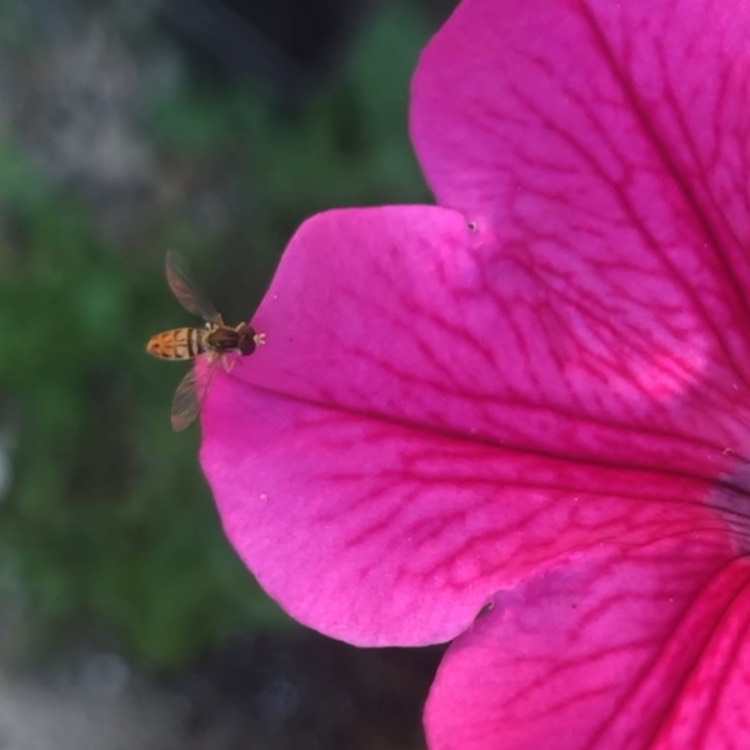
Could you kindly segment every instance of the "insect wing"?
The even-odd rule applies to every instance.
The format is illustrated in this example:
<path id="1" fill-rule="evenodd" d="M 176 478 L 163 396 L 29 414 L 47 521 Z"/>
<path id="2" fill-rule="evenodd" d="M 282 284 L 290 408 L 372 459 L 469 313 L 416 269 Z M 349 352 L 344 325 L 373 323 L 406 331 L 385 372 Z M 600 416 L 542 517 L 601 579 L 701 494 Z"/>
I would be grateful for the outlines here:
<path id="1" fill-rule="evenodd" d="M 178 432 L 185 430 L 196 418 L 200 409 L 197 390 L 198 385 L 196 368 L 191 368 L 179 384 L 173 397 L 171 413 L 171 423 L 174 430 Z"/>
<path id="2" fill-rule="evenodd" d="M 196 420 L 207 392 L 216 374 L 217 370 L 215 363 L 210 363 L 206 370 L 201 375 L 196 367 L 191 368 L 179 384 L 173 397 L 171 413 L 171 421 L 173 429 L 178 432 L 184 431 Z"/>
<path id="3" fill-rule="evenodd" d="M 182 255 L 171 249 L 166 256 L 166 276 L 170 288 L 180 303 L 190 312 L 213 324 L 222 325 L 223 321 L 207 294 L 200 285 L 193 281 L 187 271 L 187 265 Z"/>

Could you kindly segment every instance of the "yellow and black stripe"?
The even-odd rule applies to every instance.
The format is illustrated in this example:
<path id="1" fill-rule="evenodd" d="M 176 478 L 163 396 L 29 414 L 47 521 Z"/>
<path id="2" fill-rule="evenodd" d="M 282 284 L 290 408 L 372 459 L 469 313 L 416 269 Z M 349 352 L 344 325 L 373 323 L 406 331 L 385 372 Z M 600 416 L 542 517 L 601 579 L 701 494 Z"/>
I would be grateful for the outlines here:
<path id="1" fill-rule="evenodd" d="M 184 329 L 186 333 L 185 345 L 187 350 L 187 355 L 189 358 L 193 358 L 204 351 L 205 348 L 203 344 L 206 331 L 204 329 L 188 328 Z"/>
<path id="2" fill-rule="evenodd" d="M 184 360 L 191 359 L 205 351 L 205 329 L 183 327 L 166 331 L 156 335 L 148 342 L 147 349 L 149 353 L 160 358 L 172 360 Z"/>

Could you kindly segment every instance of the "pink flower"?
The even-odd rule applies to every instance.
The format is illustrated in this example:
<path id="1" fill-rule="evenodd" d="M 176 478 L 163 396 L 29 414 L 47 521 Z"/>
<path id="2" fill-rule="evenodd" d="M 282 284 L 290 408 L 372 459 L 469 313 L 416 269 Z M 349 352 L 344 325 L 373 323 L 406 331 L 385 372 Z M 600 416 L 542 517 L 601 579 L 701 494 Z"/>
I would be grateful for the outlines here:
<path id="1" fill-rule="evenodd" d="M 414 143 L 439 206 L 403 206 L 331 211 L 309 219 L 293 238 L 253 324 L 267 335 L 268 345 L 215 382 L 204 411 L 202 461 L 229 536 L 258 580 L 295 618 L 334 637 L 363 645 L 419 645 L 455 639 L 442 663 L 426 707 L 426 729 L 432 750 L 722 749 L 750 747 L 750 403 L 750 5 L 743 0 L 465 0 L 424 52 L 414 83 L 411 124 Z"/>

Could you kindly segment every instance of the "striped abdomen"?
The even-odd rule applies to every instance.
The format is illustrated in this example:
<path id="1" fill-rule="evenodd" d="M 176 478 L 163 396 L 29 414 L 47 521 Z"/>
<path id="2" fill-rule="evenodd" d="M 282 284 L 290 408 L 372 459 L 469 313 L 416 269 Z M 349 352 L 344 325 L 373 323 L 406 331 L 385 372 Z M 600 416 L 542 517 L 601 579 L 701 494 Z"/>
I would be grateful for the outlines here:
<path id="1" fill-rule="evenodd" d="M 207 344 L 207 338 L 210 332 L 206 329 L 187 327 L 183 327 L 162 332 L 151 337 L 147 345 L 147 351 L 154 356 L 165 359 L 176 360 L 192 359 L 210 348 Z"/>

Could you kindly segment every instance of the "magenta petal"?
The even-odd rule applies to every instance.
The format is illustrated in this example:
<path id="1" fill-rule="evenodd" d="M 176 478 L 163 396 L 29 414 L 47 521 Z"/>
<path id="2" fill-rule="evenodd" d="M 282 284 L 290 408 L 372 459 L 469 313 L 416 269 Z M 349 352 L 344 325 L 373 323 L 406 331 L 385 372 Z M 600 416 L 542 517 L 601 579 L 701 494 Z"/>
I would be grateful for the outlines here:
<path id="1" fill-rule="evenodd" d="M 750 564 L 745 557 L 736 561 L 716 578 L 701 596 L 670 639 L 662 655 L 647 679 L 638 701 L 632 701 L 631 723 L 655 697 L 663 695 L 663 683 L 677 675 L 685 679 L 674 702 L 670 707 L 653 746 L 654 750 L 675 750 L 683 748 L 694 748 L 702 750 L 742 750 L 750 746 L 750 715 L 747 709 L 750 690 Z"/>
<path id="2" fill-rule="evenodd" d="M 495 608 L 451 646 L 439 670 L 424 716 L 432 750 L 535 750 L 545 747 L 567 750 L 742 750 L 750 745 L 750 722 L 746 708 L 750 679 L 750 652 L 746 647 L 750 622 L 750 564 L 742 558 L 726 564 L 724 569 L 685 540 L 632 550 L 629 555 L 595 557 L 555 569 L 497 597 Z"/>
<path id="3" fill-rule="evenodd" d="M 643 216 L 646 226 L 634 228 L 634 240 L 660 212 L 673 221 L 675 210 L 707 210 L 708 215 L 691 217 L 717 222 L 714 229 L 736 246 L 741 238 L 730 231 L 735 220 L 747 228 L 746 174 L 748 159 L 746 132 L 750 115 L 746 104 L 750 55 L 746 44 L 750 29 L 750 8 L 744 0 L 673 2 L 585 0 L 464 0 L 424 51 L 414 82 L 412 101 L 412 133 L 418 155 L 441 204 L 493 217 L 495 227 L 516 226 L 531 219 L 526 228 L 543 232 L 575 229 L 586 241 L 605 239 L 584 231 L 603 221 L 615 224 L 618 214 L 630 220 Z M 564 225 L 566 211 L 577 209 Z M 606 205 L 614 212 L 599 215 Z"/>
<path id="4" fill-rule="evenodd" d="M 748 89 L 750 75 L 750 5 L 745 0 L 672 2 L 591 0 L 465 0 L 424 52 L 413 86 L 412 132 L 419 157 L 440 203 L 460 210 L 497 237 L 498 248 L 484 270 L 491 292 L 507 302 L 507 325 L 524 341 L 534 362 L 521 372 L 505 372 L 503 392 L 566 405 L 566 410 L 639 420 L 641 397 L 657 410 L 652 427 L 724 441 L 728 448 L 748 453 L 749 375 L 750 223 L 747 182 L 750 160 Z"/>
<path id="5" fill-rule="evenodd" d="M 750 389 L 740 375 L 743 360 L 728 363 L 705 311 L 696 309 L 680 279 L 644 266 L 641 283 L 625 288 L 622 269 L 604 263 L 582 275 L 574 270 L 579 261 L 572 255 L 549 258 L 551 277 L 485 227 L 469 225 L 460 213 L 436 207 L 407 206 L 331 211 L 307 220 L 291 241 L 271 287 L 252 323 L 267 335 L 269 344 L 243 363 L 236 373 L 247 382 L 272 392 L 344 410 L 503 445 L 555 453 L 616 463 L 702 473 L 707 478 L 732 468 L 731 455 L 750 448 L 745 422 L 749 420 Z"/>
<path id="6" fill-rule="evenodd" d="M 446 640 L 468 628 L 485 602 L 498 605 L 462 642 L 489 633 L 493 653 L 524 675 L 523 653 L 536 654 L 538 680 L 559 679 L 545 671 L 582 625 L 569 619 L 571 601 L 593 621 L 594 638 L 581 640 L 569 668 L 596 689 L 585 669 L 614 642 L 614 671 L 635 681 L 684 612 L 690 595 L 745 541 L 743 455 L 750 455 L 750 337 L 748 327 L 750 213 L 746 199 L 746 96 L 748 12 L 734 0 L 715 13 L 716 3 L 581 2 L 574 0 L 466 0 L 426 52 L 414 84 L 413 134 L 427 173 L 444 207 L 409 206 L 327 212 L 304 223 L 290 244 L 253 323 L 269 342 L 215 381 L 204 407 L 202 461 L 230 539 L 267 590 L 298 619 L 329 634 L 360 644 L 418 644 Z M 446 661 L 428 713 L 436 744 L 453 735 L 436 720 L 462 646 Z M 544 611 L 555 621 L 549 641 L 522 641 L 516 631 Z M 682 540 L 659 569 L 638 555 L 664 539 Z M 604 686 L 587 707 L 605 718 L 625 695 Z M 454 687 L 468 691 L 478 673 L 472 660 Z M 474 702 L 489 717 L 503 691 Z M 559 720 L 578 728 L 583 719 L 561 706 Z M 495 624 L 511 629 L 496 642 Z M 730 520 L 744 536 L 731 537 Z M 599 556 L 586 568 L 584 555 Z"/>
<path id="7" fill-rule="evenodd" d="M 540 400 L 530 413 L 522 397 L 498 396 L 508 372 L 534 366 L 528 350 L 541 342 L 519 343 L 514 333 L 503 335 L 503 302 L 498 296 L 463 293 L 481 278 L 483 260 L 495 247 L 479 238 L 455 211 L 414 206 L 328 212 L 305 223 L 292 241 L 253 323 L 268 336 L 268 343 L 214 383 L 203 412 L 204 439 L 201 459 L 231 541 L 267 590 L 298 619 L 326 633 L 359 644 L 416 644 L 447 640 L 463 630 L 497 590 L 559 560 L 600 544 L 643 544 L 665 536 L 700 531 L 725 548 L 730 544 L 727 528 L 707 505 L 715 469 L 731 460 L 719 449 L 651 428 L 641 433 L 559 411 Z M 566 460 L 576 444 L 632 462 L 640 460 L 646 468 L 619 468 L 615 462 Z M 666 467 L 679 455 L 691 455 L 690 472 L 682 475 L 647 466 L 656 445 Z M 543 447 L 554 437 L 554 450 L 528 452 L 514 450 L 509 434 Z M 730 510 L 738 501 L 729 490 L 714 503 Z M 543 381 L 531 378 L 535 392 Z"/>

